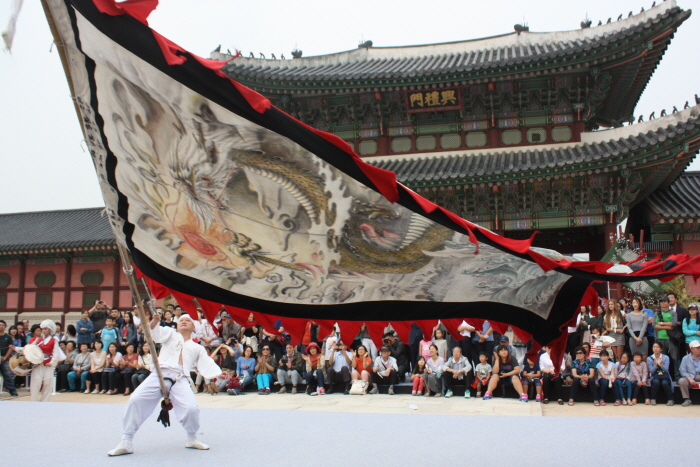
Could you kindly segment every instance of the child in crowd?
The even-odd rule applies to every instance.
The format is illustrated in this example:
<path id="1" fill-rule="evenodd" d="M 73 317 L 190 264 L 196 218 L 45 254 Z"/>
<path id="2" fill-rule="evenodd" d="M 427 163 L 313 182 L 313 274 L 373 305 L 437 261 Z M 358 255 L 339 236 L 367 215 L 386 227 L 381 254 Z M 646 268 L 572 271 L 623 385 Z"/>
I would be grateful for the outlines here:
<path id="1" fill-rule="evenodd" d="M 414 396 L 419 396 L 423 394 L 424 390 L 424 383 L 423 374 L 426 368 L 426 360 L 421 356 L 417 361 L 412 373 L 411 378 L 413 383 L 412 394 Z"/>
<path id="2" fill-rule="evenodd" d="M 588 357 L 591 361 L 594 368 L 597 368 L 597 366 L 600 361 L 600 355 L 602 350 L 607 349 L 610 345 L 610 343 L 605 341 L 602 337 L 602 329 L 596 325 L 591 325 L 590 328 L 591 339 L 590 346 L 590 351 Z"/>
<path id="3" fill-rule="evenodd" d="M 616 377 L 615 365 L 610 360 L 609 354 L 607 350 L 602 350 L 600 354 L 600 361 L 597 365 L 596 368 L 598 375 L 599 395 L 600 405 L 605 406 L 605 395 L 607 388 L 613 388 Z"/>
<path id="4" fill-rule="evenodd" d="M 100 332 L 100 339 L 103 344 L 103 348 L 108 349 L 110 344 L 115 341 L 118 345 L 118 333 L 114 326 L 114 322 L 112 317 L 107 317 L 105 320 L 105 327 Z"/>
<path id="5" fill-rule="evenodd" d="M 529 391 L 530 385 L 534 385 L 536 394 L 536 401 L 541 403 L 542 397 L 542 373 L 538 362 L 536 363 L 528 358 L 523 368 L 522 375 L 523 392 L 529 395 Z"/>
<path id="6" fill-rule="evenodd" d="M 616 398 L 615 406 L 623 405 L 632 405 L 632 384 L 630 380 L 631 372 L 630 354 L 626 352 L 621 355 L 620 360 L 616 365 L 616 378 L 615 380 Z M 625 394 L 628 397 L 625 399 Z"/>
<path id="7" fill-rule="evenodd" d="M 444 337 L 444 333 L 442 329 L 436 328 L 433 333 L 433 338 L 432 343 L 438 347 L 438 355 L 446 361 L 448 360 L 447 342 Z"/>
<path id="8" fill-rule="evenodd" d="M 480 363 L 476 365 L 475 369 L 475 373 L 476 377 L 475 383 L 476 391 L 477 389 L 476 397 L 481 397 L 482 393 L 482 387 L 486 385 L 487 387 L 489 381 L 491 377 L 492 370 L 492 366 L 488 362 L 488 356 L 485 352 L 479 353 L 479 361 Z"/>
<path id="9" fill-rule="evenodd" d="M 419 346 L 419 355 L 425 359 L 427 361 L 430 357 L 430 347 L 433 343 L 431 339 L 425 339 L 425 337 L 420 341 Z"/>
<path id="10" fill-rule="evenodd" d="M 641 352 L 635 352 L 633 355 L 633 361 L 630 365 L 631 370 L 629 379 L 633 386 L 633 397 L 630 405 L 635 405 L 637 402 L 640 389 L 643 390 L 645 401 L 645 405 L 650 405 L 649 382 L 649 372 L 647 364 L 644 360 Z"/>

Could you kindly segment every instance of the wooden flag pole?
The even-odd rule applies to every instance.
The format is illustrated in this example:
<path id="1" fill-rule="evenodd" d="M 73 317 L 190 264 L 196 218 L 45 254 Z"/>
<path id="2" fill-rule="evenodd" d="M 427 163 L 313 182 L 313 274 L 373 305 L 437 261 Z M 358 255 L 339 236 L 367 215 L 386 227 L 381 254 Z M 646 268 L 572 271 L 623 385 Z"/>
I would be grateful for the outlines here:
<path id="1" fill-rule="evenodd" d="M 144 337 L 149 347 L 153 362 L 154 367 L 159 380 L 161 391 L 164 399 L 169 403 L 169 392 L 166 386 L 159 363 L 158 358 L 157 351 L 151 335 L 150 322 L 146 317 L 144 307 L 138 291 L 134 270 L 125 247 L 119 243 L 115 234 L 115 240 L 117 240 L 117 246 L 121 259 L 123 267 L 131 293 L 137 305 L 139 318 L 142 324 L 142 328 L 144 333 Z"/>

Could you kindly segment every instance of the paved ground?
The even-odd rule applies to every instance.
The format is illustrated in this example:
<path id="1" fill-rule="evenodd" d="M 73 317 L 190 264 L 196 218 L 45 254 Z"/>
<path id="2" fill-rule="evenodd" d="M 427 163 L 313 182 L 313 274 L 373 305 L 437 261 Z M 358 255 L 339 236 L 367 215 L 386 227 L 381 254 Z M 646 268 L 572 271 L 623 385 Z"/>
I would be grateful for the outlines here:
<path id="1" fill-rule="evenodd" d="M 522 403 L 514 399 L 495 398 L 488 401 L 473 398 L 468 401 L 462 397 L 443 398 L 403 395 L 377 395 L 355 396 L 339 394 L 312 397 L 304 394 L 290 395 L 292 394 L 262 396 L 255 393 L 247 393 L 240 396 L 198 394 L 197 399 L 201 408 L 327 412 L 394 414 L 488 415 L 546 417 L 555 416 L 658 417 L 700 417 L 700 404 L 689 407 L 658 405 L 654 407 L 641 404 L 632 407 L 607 405 L 603 407 L 596 407 L 591 403 L 581 402 L 571 407 L 567 405 L 559 406 L 555 401 L 546 405 L 534 402 Z M 52 402 L 91 403 L 106 404 L 127 404 L 128 398 L 121 395 L 108 396 L 77 393 L 61 393 L 51 397 Z M 29 394 L 27 390 L 21 389 L 19 398 L 12 398 L 7 394 L 0 394 L 0 401 L 12 399 L 18 401 L 29 401 Z"/>

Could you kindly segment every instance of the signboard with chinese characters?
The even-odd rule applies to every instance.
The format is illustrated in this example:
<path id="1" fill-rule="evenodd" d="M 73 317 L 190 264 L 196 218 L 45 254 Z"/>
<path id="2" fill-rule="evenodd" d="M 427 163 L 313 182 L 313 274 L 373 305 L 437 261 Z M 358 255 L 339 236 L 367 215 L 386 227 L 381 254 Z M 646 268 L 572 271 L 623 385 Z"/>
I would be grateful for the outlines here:
<path id="1" fill-rule="evenodd" d="M 444 88 L 440 89 L 415 91 L 408 91 L 406 94 L 406 100 L 407 110 L 409 113 L 430 111 L 449 110 L 455 110 L 460 108 L 460 96 L 458 88 Z"/>

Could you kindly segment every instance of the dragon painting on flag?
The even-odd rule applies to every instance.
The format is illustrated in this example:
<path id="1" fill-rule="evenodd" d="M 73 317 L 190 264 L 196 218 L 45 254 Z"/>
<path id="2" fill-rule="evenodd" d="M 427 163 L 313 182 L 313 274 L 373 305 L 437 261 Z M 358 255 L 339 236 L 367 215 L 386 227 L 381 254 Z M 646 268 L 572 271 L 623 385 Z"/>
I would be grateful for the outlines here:
<path id="1" fill-rule="evenodd" d="M 364 163 L 341 139 L 309 127 L 273 107 L 267 99 L 227 77 L 220 69 L 223 64 L 195 56 L 148 28 L 147 18 L 156 1 L 70 0 L 45 0 L 47 15 L 58 42 L 74 98 L 118 241 L 127 245 L 137 267 L 157 289 L 217 306 L 204 307 L 208 316 L 222 304 L 239 311 L 242 320 L 250 309 L 270 319 L 282 316 L 290 325 L 312 319 L 330 323 L 337 322 L 382 329 L 389 321 L 396 330 L 406 330 L 411 322 L 437 322 L 438 318 L 453 332 L 464 317 L 514 326 L 524 337 L 532 336 L 537 343 L 563 342 L 566 326 L 582 304 L 595 302 L 592 282 L 672 277 L 680 273 L 698 274 L 697 259 L 679 254 L 664 262 L 612 268 L 607 262 L 576 262 L 553 251 L 531 248 L 531 242 L 505 239 L 431 203 L 395 181 L 395 175 Z"/>

